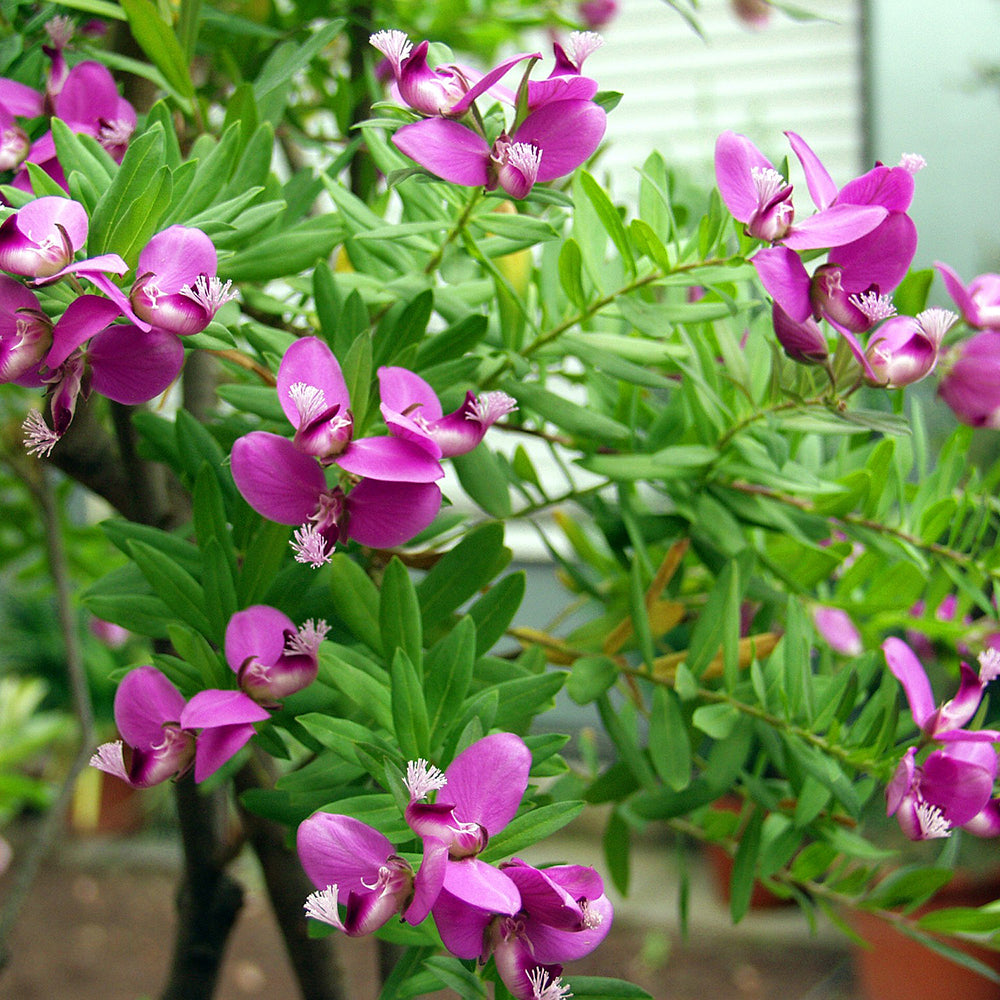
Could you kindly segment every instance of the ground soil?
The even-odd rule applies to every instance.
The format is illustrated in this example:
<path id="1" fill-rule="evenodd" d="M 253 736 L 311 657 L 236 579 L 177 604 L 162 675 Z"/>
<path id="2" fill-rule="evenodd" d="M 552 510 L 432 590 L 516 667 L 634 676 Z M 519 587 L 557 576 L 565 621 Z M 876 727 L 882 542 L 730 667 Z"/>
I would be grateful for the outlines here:
<path id="1" fill-rule="evenodd" d="M 0 999 L 11 1000 L 154 1000 L 165 979 L 174 918 L 175 860 L 169 855 L 123 853 L 119 847 L 95 841 L 64 845 L 42 870 L 11 942 L 11 962 L 0 975 Z M 682 944 L 675 930 L 661 925 L 658 919 L 637 919 L 634 913 L 617 920 L 609 938 L 592 956 L 574 964 L 568 973 L 622 977 L 643 986 L 657 1000 L 858 1000 L 845 943 L 802 939 L 749 940 L 723 932 L 698 932 Z M 241 872 L 248 889 L 247 901 L 227 954 L 218 1000 L 297 1000 L 298 994 L 274 924 L 251 869 Z M 374 955 L 369 941 L 340 938 L 341 959 L 347 970 L 349 1000 L 374 1000 Z"/>

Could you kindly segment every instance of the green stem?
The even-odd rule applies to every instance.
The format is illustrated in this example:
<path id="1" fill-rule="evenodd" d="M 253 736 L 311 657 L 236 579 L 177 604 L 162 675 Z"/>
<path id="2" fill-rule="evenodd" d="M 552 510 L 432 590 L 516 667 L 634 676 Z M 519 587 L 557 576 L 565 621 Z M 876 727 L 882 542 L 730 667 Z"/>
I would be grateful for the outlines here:
<path id="1" fill-rule="evenodd" d="M 441 246 L 432 256 L 424 268 L 424 274 L 431 275 L 439 266 L 446 250 L 463 232 L 474 209 L 482 197 L 482 189 L 477 187 L 473 189 L 470 197 L 458 219 L 445 238 Z"/>

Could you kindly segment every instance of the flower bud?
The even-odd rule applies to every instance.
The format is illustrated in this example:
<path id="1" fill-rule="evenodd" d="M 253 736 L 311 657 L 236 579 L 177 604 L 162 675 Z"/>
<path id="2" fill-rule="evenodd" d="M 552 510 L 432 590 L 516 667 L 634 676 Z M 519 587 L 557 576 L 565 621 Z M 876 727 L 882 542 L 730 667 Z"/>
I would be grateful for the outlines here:
<path id="1" fill-rule="evenodd" d="M 780 343 L 788 357 L 797 362 L 805 364 L 824 364 L 829 354 L 827 342 L 817 322 L 809 316 L 803 323 L 796 323 L 775 301 L 772 313 L 774 329 Z"/>

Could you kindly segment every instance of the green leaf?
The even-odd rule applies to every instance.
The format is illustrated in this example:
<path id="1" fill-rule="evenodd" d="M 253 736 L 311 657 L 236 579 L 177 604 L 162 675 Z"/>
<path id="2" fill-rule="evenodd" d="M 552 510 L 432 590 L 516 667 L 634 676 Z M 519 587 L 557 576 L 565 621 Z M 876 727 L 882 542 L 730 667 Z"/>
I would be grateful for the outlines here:
<path id="1" fill-rule="evenodd" d="M 204 569 L 203 580 L 205 599 L 205 610 L 214 627 L 212 637 L 214 641 L 221 644 L 224 638 L 226 627 L 231 617 L 239 608 L 232 566 L 226 549 L 216 536 L 201 546 L 204 557 Z"/>
<path id="2" fill-rule="evenodd" d="M 763 815 L 759 809 L 755 808 L 740 837 L 734 861 L 731 882 L 730 915 L 734 923 L 738 923 L 748 911 L 755 880 L 755 872 L 760 844 Z"/>
<path id="3" fill-rule="evenodd" d="M 572 304 L 581 309 L 587 305 L 587 296 L 583 286 L 582 275 L 582 257 L 579 246 L 574 239 L 569 238 L 563 243 L 558 260 L 558 270 L 560 283 L 565 293 Z"/>
<path id="4" fill-rule="evenodd" d="M 726 703 L 721 703 L 698 707 L 693 714 L 692 721 L 694 726 L 714 739 L 723 740 L 730 736 L 740 718 L 739 710 Z"/>
<path id="5" fill-rule="evenodd" d="M 522 730 L 527 721 L 553 707 L 555 696 L 562 687 L 568 674 L 564 671 L 550 671 L 539 675 L 517 678 L 497 684 L 487 694 L 495 694 L 500 701 L 492 724 L 501 729 Z"/>
<path id="6" fill-rule="evenodd" d="M 340 217 L 332 212 L 281 228 L 280 232 L 264 237 L 219 263 L 219 277 L 237 282 L 267 281 L 292 275 L 311 267 L 319 260 L 325 260 L 343 238 L 343 227 Z"/>
<path id="7" fill-rule="evenodd" d="M 954 871 L 946 867 L 931 867 L 907 866 L 893 872 L 880 882 L 865 898 L 865 904 L 885 909 L 904 907 L 911 909 L 930 899 L 937 891 L 949 883 L 954 875 Z M 995 926 L 984 930 L 1000 929 L 1000 914 L 994 914 Z M 950 930 L 971 929 L 955 927 Z M 929 927 L 928 929 L 949 929 Z"/>
<path id="8" fill-rule="evenodd" d="M 592 455 L 580 460 L 578 464 L 589 471 L 619 481 L 658 480 L 681 478 L 690 479 L 694 470 L 707 467 L 718 458 L 718 452 L 706 446 L 693 444 L 670 446 L 652 454 Z"/>
<path id="9" fill-rule="evenodd" d="M 486 849 L 481 854 L 482 860 L 489 862 L 508 857 L 536 844 L 565 826 L 579 816 L 585 806 L 583 802 L 557 802 L 535 808 L 516 817 L 502 830 L 491 837 Z"/>
<path id="10" fill-rule="evenodd" d="M 338 617 L 356 638 L 363 642 L 374 652 L 382 652 L 382 640 L 379 621 L 380 598 L 378 590 L 364 569 L 343 552 L 334 552 L 331 561 L 331 571 L 329 575 L 333 604 Z"/>
<path id="11" fill-rule="evenodd" d="M 463 616 L 452 630 L 427 653 L 425 660 L 425 697 L 432 745 L 437 745 L 446 735 L 459 711 L 471 684 L 476 655 L 477 636 L 475 627 L 470 616 Z"/>
<path id="12" fill-rule="evenodd" d="M 185 55 L 173 31 L 160 15 L 158 10 L 150 0 L 119 0 L 127 18 L 132 35 L 145 54 L 163 74 L 167 81 L 179 94 L 189 99 L 193 98 L 195 93 Z"/>
<path id="13" fill-rule="evenodd" d="M 581 171 L 578 177 L 579 184 L 594 208 L 602 224 L 615 246 L 623 263 L 631 274 L 636 274 L 636 264 L 630 243 L 627 237 L 621 216 L 597 181 L 587 171 Z"/>
<path id="14" fill-rule="evenodd" d="M 291 80 L 292 76 L 307 65 L 342 32 L 345 23 L 343 18 L 329 22 L 321 28 L 311 28 L 308 40 L 303 43 L 289 43 L 285 46 L 279 46 L 265 64 L 254 83 L 254 93 L 258 102 L 264 97 Z"/>
<path id="15" fill-rule="evenodd" d="M 246 549 L 238 581 L 239 605 L 245 607 L 261 601 L 273 583 L 276 575 L 284 562 L 288 549 L 289 526 L 262 520 Z"/>
<path id="16" fill-rule="evenodd" d="M 630 879 L 630 860 L 631 840 L 629 828 L 617 808 L 611 811 L 602 839 L 602 843 L 609 874 L 616 889 L 624 896 L 628 894 Z"/>
<path id="17" fill-rule="evenodd" d="M 634 984 L 614 978 L 572 976 L 563 978 L 569 986 L 573 997 L 589 1000 L 652 1000 L 652 996 L 640 987 Z"/>
<path id="18" fill-rule="evenodd" d="M 493 586 L 469 608 L 469 615 L 476 626 L 476 655 L 480 656 L 489 652 L 510 626 L 523 600 L 526 586 L 526 573 L 522 570 L 510 574 L 500 580 Z"/>
<path id="19" fill-rule="evenodd" d="M 581 438 L 612 444 L 621 444 L 630 440 L 632 433 L 629 427 L 589 407 L 572 402 L 536 384 L 507 382 L 502 388 L 516 399 L 521 406 L 535 413 L 564 430 Z"/>
<path id="20" fill-rule="evenodd" d="M 459 605 L 484 588 L 510 561 L 512 552 L 504 546 L 504 529 L 502 524 L 493 521 L 473 529 L 456 545 L 439 559 L 416 588 L 416 592 L 424 624 L 429 626 L 442 620 L 457 609 Z"/>
<path id="21" fill-rule="evenodd" d="M 424 964 L 440 982 L 445 987 L 452 990 L 463 1000 L 486 1000 L 487 996 L 486 986 L 482 979 L 463 965 L 459 959 L 448 956 L 436 956 L 425 959 Z"/>
<path id="22" fill-rule="evenodd" d="M 75 133 L 59 118 L 51 118 L 52 135 L 55 142 L 57 155 L 67 177 L 74 171 L 78 171 L 102 192 L 117 174 L 118 166 L 104 148 L 91 136 Z"/>
<path id="23" fill-rule="evenodd" d="M 132 557 L 143 575 L 156 594 L 163 600 L 175 615 L 204 635 L 213 635 L 213 628 L 204 611 L 205 603 L 204 591 L 194 578 L 173 561 L 151 546 L 139 541 L 134 541 L 129 545 Z"/>
<path id="24" fill-rule="evenodd" d="M 393 727 L 392 702 L 389 687 L 389 680 L 382 670 L 384 681 L 377 678 L 374 672 L 364 669 L 335 652 L 328 640 L 319 646 L 319 680 L 339 690 L 383 728 L 390 731 Z M 373 664 L 376 670 L 382 669 Z"/>
<path id="25" fill-rule="evenodd" d="M 581 705 L 589 704 L 609 690 L 619 677 L 619 667 L 611 657 L 600 655 L 579 657 L 573 664 L 566 686 L 567 693 L 576 702 Z"/>
<path id="26" fill-rule="evenodd" d="M 223 666 L 217 654 L 202 635 L 194 630 L 172 622 L 167 628 L 170 640 L 178 655 L 199 672 L 204 688 L 227 688 L 233 686 L 234 675 L 228 668 Z"/>
<path id="27" fill-rule="evenodd" d="M 395 736 L 404 757 L 410 760 L 428 757 L 430 748 L 430 732 L 427 709 L 418 670 L 402 647 L 396 647 L 391 670 L 391 703 Z"/>
<path id="28" fill-rule="evenodd" d="M 504 519 L 510 517 L 512 512 L 508 480 L 496 455 L 482 444 L 466 454 L 453 457 L 451 461 L 462 487 L 472 500 L 493 517 Z"/>
<path id="29" fill-rule="evenodd" d="M 691 780 L 691 741 L 681 708 L 679 699 L 674 691 L 659 686 L 654 693 L 649 726 L 649 750 L 653 767 L 668 786 L 675 791 L 681 791 L 689 785 Z"/>
<path id="30" fill-rule="evenodd" d="M 393 557 L 384 573 L 380 594 L 379 611 L 379 623 L 382 653 L 388 659 L 394 657 L 396 650 L 402 650 L 418 674 L 422 674 L 422 624 L 417 594 L 407 569 L 398 557 Z"/>

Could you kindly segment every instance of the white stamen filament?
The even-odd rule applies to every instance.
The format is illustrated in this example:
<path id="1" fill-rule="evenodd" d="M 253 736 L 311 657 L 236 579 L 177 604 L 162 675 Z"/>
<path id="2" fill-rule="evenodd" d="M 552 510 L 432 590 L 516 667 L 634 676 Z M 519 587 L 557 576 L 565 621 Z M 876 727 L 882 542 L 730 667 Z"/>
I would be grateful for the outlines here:
<path id="1" fill-rule="evenodd" d="M 532 144 L 520 142 L 515 142 L 508 145 L 503 159 L 505 164 L 513 167 L 519 171 L 533 184 L 537 178 L 542 158 L 542 150 Z"/>
<path id="2" fill-rule="evenodd" d="M 330 630 L 330 626 L 323 620 L 316 621 L 310 618 L 299 629 L 297 633 L 289 638 L 286 643 L 286 651 L 308 655 L 315 655 L 319 646 Z"/>
<path id="3" fill-rule="evenodd" d="M 854 305 L 872 324 L 896 315 L 897 310 L 892 301 L 891 295 L 881 295 L 876 292 L 866 292 L 852 294 L 848 300 L 850 304 Z"/>
<path id="4" fill-rule="evenodd" d="M 128 774 L 125 766 L 122 740 L 101 744 L 89 760 L 89 765 L 128 782 Z"/>
<path id="5" fill-rule="evenodd" d="M 413 46 L 405 32 L 397 29 L 381 30 L 369 36 L 369 43 L 378 49 L 392 64 L 398 75 L 401 63 L 410 55 Z"/>
<path id="6" fill-rule="evenodd" d="M 587 899 L 581 899 L 580 903 L 583 913 L 583 926 L 587 929 L 592 929 L 600 926 L 603 921 L 603 914 L 600 912 L 591 908 Z"/>
<path id="7" fill-rule="evenodd" d="M 939 347 L 945 335 L 958 319 L 958 315 L 950 310 L 936 307 L 932 307 L 921 312 L 915 317 L 925 334 Z"/>
<path id="8" fill-rule="evenodd" d="M 301 424 L 308 424 L 327 408 L 325 393 L 321 388 L 302 382 L 296 382 L 289 387 L 289 395 L 298 412 Z"/>
<path id="9" fill-rule="evenodd" d="M 582 70 L 582 65 L 587 57 L 597 49 L 604 45 L 604 40 L 599 33 L 591 31 L 572 31 L 569 36 L 568 53 L 578 72 Z"/>
<path id="10" fill-rule="evenodd" d="M 60 439 L 60 435 L 46 424 L 39 410 L 31 409 L 22 424 L 22 430 L 24 434 L 24 444 L 27 454 L 42 457 L 48 457 L 56 444 Z"/>
<path id="11" fill-rule="evenodd" d="M 75 27 L 72 19 L 65 15 L 57 15 L 46 22 L 44 27 L 52 46 L 58 49 L 62 49 L 69 43 L 73 36 Z"/>
<path id="12" fill-rule="evenodd" d="M 314 568 L 319 568 L 331 561 L 331 553 L 327 553 L 327 542 L 323 535 L 311 524 L 306 523 L 295 531 L 291 545 L 297 562 L 310 565 Z"/>
<path id="13" fill-rule="evenodd" d="M 567 1000 L 573 996 L 569 986 L 562 983 L 561 976 L 551 980 L 548 972 L 540 966 L 536 966 L 530 971 L 526 973 L 532 986 L 532 1000 Z"/>
<path id="14" fill-rule="evenodd" d="M 411 797 L 411 801 L 418 801 L 423 799 L 432 791 L 436 791 L 447 785 L 447 779 L 441 771 L 424 759 L 420 758 L 415 761 L 408 761 L 405 782 Z"/>
<path id="15" fill-rule="evenodd" d="M 186 284 L 180 289 L 180 293 L 190 299 L 203 308 L 213 317 L 221 306 L 237 298 L 238 292 L 232 288 L 232 280 L 227 280 L 224 284 L 216 275 L 209 278 L 203 274 L 199 274 L 193 286 Z"/>
<path id="16" fill-rule="evenodd" d="M 978 661 L 980 665 L 980 680 L 983 684 L 987 684 L 1000 677 L 1000 651 L 992 647 L 985 650 L 979 654 Z"/>
<path id="17" fill-rule="evenodd" d="M 98 136 L 98 140 L 101 146 L 109 151 L 117 147 L 123 147 L 127 144 L 133 133 L 134 127 L 130 122 L 123 120 L 103 120 L 100 125 Z"/>
<path id="18" fill-rule="evenodd" d="M 339 929 L 344 930 L 338 907 L 338 887 L 335 883 L 313 893 L 305 901 L 304 908 L 306 916 L 331 925 Z"/>
<path id="19" fill-rule="evenodd" d="M 466 419 L 474 420 L 488 427 L 501 417 L 506 415 L 518 409 L 516 401 L 506 393 L 501 391 L 493 391 L 479 395 L 466 414 Z"/>
<path id="20" fill-rule="evenodd" d="M 770 167 L 752 166 L 750 173 L 757 193 L 758 207 L 767 206 L 781 190 L 787 186 L 787 181 L 778 171 Z"/>
<path id="21" fill-rule="evenodd" d="M 912 175 L 916 174 L 927 165 L 924 157 L 919 154 L 911 153 L 902 154 L 899 166 Z"/>
<path id="22" fill-rule="evenodd" d="M 925 839 L 936 839 L 949 837 L 951 833 L 951 824 L 943 815 L 940 809 L 925 801 L 920 801 L 915 808 L 916 814 L 921 833 Z"/>

